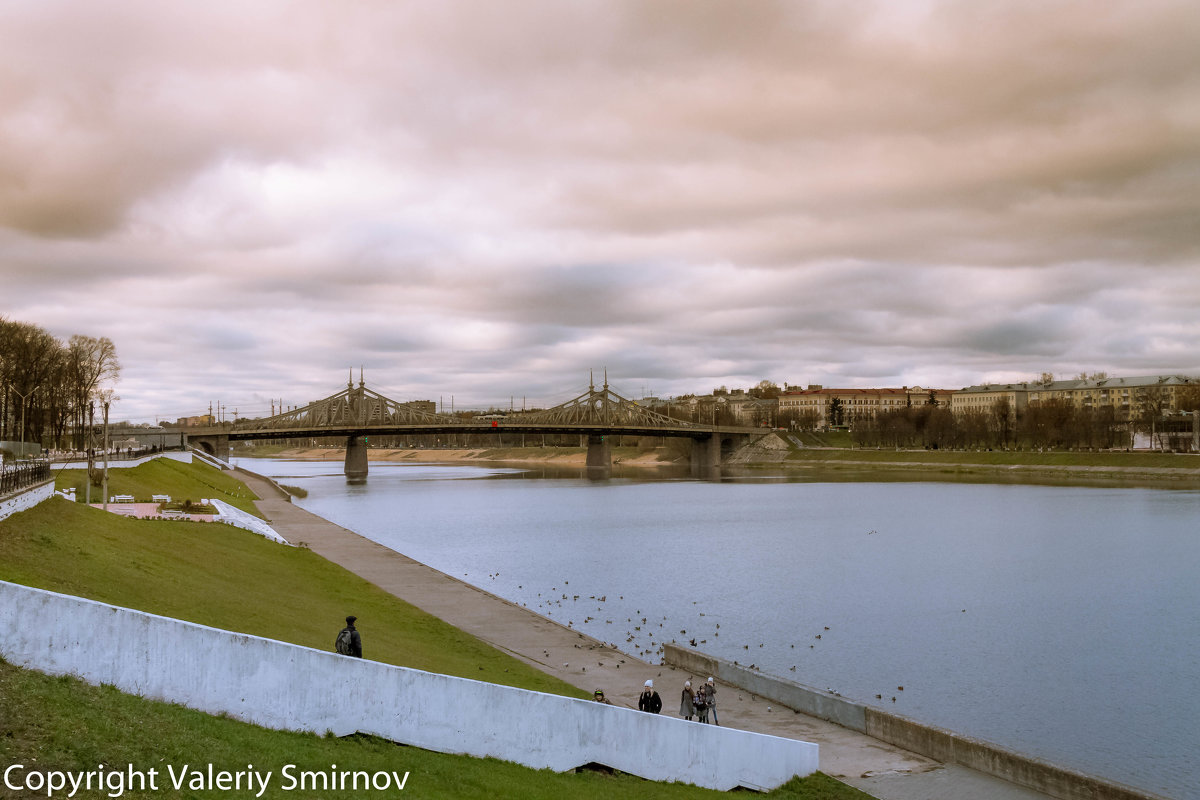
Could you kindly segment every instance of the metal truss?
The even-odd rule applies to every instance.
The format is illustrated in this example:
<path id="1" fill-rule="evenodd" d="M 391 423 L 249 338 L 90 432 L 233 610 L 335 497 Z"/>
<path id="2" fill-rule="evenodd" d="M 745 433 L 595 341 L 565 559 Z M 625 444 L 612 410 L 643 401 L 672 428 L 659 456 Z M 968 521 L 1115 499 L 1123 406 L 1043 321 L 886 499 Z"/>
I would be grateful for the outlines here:
<path id="1" fill-rule="evenodd" d="M 411 429 L 460 429 L 467 431 L 496 428 L 514 428 L 577 429 L 586 428 L 655 430 L 683 432 L 712 430 L 710 426 L 675 419 L 655 412 L 617 394 L 608 387 L 607 379 L 600 390 L 590 381 L 588 392 L 556 407 L 541 411 L 509 413 L 500 421 L 493 420 L 489 426 L 481 420 L 425 411 L 416 403 L 399 403 L 367 388 L 360 377 L 358 387 L 351 380 L 343 391 L 300 408 L 266 418 L 240 421 L 227 432 L 249 438 L 267 438 L 264 434 L 303 431 L 307 435 L 316 435 L 320 431 Z"/>
<path id="2" fill-rule="evenodd" d="M 385 426 L 408 426 L 461 424 L 461 420 L 451 416 L 424 411 L 412 403 L 399 403 L 369 389 L 361 381 L 356 388 L 351 382 L 344 391 L 297 409 L 267 418 L 242 421 L 235 427 L 238 432 L 268 430 L 337 428 Z"/>
<path id="3" fill-rule="evenodd" d="M 650 410 L 613 392 L 606 381 L 599 391 L 590 383 L 588 392 L 558 406 L 542 411 L 519 414 L 521 424 L 574 425 L 603 427 L 660 429 L 701 428 L 706 427 L 675 419 Z"/>

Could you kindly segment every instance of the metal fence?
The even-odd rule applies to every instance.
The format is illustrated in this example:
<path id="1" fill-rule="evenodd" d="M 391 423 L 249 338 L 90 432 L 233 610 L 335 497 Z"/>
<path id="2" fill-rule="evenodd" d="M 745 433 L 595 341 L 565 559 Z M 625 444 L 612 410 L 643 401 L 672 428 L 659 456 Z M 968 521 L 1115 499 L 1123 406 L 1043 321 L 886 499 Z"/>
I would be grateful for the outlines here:
<path id="1" fill-rule="evenodd" d="M 43 462 L 24 463 L 11 467 L 0 468 L 0 495 L 20 490 L 43 482 L 51 479 L 50 463 L 42 461 Z"/>

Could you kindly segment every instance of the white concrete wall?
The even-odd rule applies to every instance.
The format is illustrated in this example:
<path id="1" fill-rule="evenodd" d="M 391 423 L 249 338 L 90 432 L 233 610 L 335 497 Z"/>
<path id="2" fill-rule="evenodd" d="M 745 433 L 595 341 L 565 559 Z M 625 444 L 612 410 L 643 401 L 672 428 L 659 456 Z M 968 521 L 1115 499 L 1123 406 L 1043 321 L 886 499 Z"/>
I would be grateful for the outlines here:
<path id="1" fill-rule="evenodd" d="M 0 655 L 15 664 L 53 674 L 71 674 L 149 698 L 170 701 L 210 713 L 221 713 L 271 728 L 347 734 L 359 731 L 430 750 L 493 757 L 535 767 L 563 771 L 594 762 L 653 780 L 686 782 L 721 790 L 744 786 L 766 790 L 819 769 L 817 744 L 712 726 L 569 698 L 408 669 L 216 629 L 0 581 Z"/>
<path id="2" fill-rule="evenodd" d="M 167 458 L 191 464 L 192 456 L 191 452 L 175 451 L 166 451 L 166 452 L 151 454 L 134 459 L 120 460 L 111 460 L 108 465 L 110 470 L 132 468 L 148 462 L 158 458 Z M 86 469 L 88 465 L 86 461 L 75 461 L 71 462 L 52 462 L 52 469 L 56 472 L 61 469 Z M 103 455 L 95 457 L 94 466 L 98 468 L 103 467 Z"/>
<path id="3" fill-rule="evenodd" d="M 291 545 L 285 538 L 280 535 L 265 521 L 216 498 L 209 498 L 202 501 L 214 506 L 218 512 L 218 521 L 238 527 L 258 534 L 278 543 Z"/>
<path id="4" fill-rule="evenodd" d="M 54 481 L 48 482 L 0 501 L 0 521 L 16 513 L 32 507 L 51 497 L 54 492 Z"/>

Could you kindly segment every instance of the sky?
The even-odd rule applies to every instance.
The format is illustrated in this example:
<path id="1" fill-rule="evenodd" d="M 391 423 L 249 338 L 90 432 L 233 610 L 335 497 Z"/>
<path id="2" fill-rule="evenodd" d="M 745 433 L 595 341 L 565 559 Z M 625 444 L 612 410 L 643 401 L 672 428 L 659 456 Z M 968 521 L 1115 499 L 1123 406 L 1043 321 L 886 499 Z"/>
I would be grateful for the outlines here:
<path id="1" fill-rule="evenodd" d="M 122 367 L 114 418 L 151 421 L 205 413 L 212 402 L 247 416 L 269 415 L 272 401 L 297 406 L 341 391 L 351 374 L 397 401 L 427 399 L 458 408 L 558 404 L 603 381 L 630 398 L 777 383 L 847 387 L 918 386 L 944 388 L 1081 373 L 1200 375 L 1200 9 L 1194 0 L 1023 0 L 778 2 L 570 0 L 483 2 L 85 2 L 0 0 L 0 317 L 37 324 L 64 340 L 74 333 L 113 339 Z"/>

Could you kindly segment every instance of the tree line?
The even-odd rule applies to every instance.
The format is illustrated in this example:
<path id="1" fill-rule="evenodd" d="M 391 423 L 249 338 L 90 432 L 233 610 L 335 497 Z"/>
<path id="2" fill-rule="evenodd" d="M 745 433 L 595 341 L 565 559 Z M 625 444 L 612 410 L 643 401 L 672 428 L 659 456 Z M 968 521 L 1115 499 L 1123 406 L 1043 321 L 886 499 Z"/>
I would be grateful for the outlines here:
<path id="1" fill-rule="evenodd" d="M 926 404 L 881 412 L 877 415 L 847 419 L 854 443 L 859 446 L 942 449 L 1109 449 L 1131 447 L 1133 431 L 1153 432 L 1169 406 L 1165 393 L 1152 388 L 1147 394 L 1140 412 L 1131 419 L 1121 415 L 1112 406 L 1080 407 L 1068 399 L 1050 399 L 1030 403 L 1015 414 L 1008 399 L 1000 399 L 989 409 L 955 413 L 943 405 Z M 1200 387 L 1187 387 L 1178 397 L 1177 410 L 1195 410 L 1200 407 Z"/>
<path id="2" fill-rule="evenodd" d="M 37 325 L 0 318 L 0 440 L 35 442 L 58 448 L 88 449 L 87 434 L 91 427 L 98 407 L 111 393 L 110 385 L 119 377 L 120 369 L 115 346 L 109 338 L 74 335 L 64 342 Z"/>

